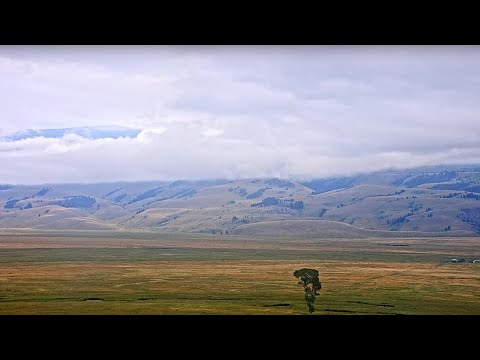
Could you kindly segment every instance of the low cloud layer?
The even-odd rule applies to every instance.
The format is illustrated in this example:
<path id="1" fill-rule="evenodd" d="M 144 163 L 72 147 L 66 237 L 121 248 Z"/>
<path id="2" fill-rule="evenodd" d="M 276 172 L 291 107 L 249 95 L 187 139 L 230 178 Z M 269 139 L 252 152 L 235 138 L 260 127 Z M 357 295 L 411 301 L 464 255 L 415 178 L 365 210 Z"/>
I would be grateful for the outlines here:
<path id="1" fill-rule="evenodd" d="M 401 168 L 428 165 L 463 163 L 480 163 L 480 102 L 480 49 L 473 47 L 125 47 L 5 47 L 0 47 L 0 183 L 84 182 L 192 178 L 232 178 L 273 176 L 302 179 L 352 174 L 394 167 Z M 75 129 L 75 131 L 52 132 L 52 129 Z"/>

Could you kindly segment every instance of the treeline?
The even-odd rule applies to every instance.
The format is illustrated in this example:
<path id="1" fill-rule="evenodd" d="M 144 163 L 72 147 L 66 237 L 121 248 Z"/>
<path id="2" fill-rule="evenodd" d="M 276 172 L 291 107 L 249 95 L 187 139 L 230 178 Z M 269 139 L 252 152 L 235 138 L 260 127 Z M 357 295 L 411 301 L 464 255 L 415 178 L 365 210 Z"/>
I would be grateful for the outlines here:
<path id="1" fill-rule="evenodd" d="M 272 178 L 274 179 L 265 180 L 264 183 L 268 185 L 275 186 L 288 189 L 294 187 L 294 184 L 288 181 L 277 179 L 279 178 Z"/>
<path id="2" fill-rule="evenodd" d="M 261 197 L 266 190 L 271 189 L 267 187 L 266 188 L 262 188 L 251 194 L 247 196 L 247 199 L 252 199 Z"/>
<path id="3" fill-rule="evenodd" d="M 451 180 L 455 178 L 457 174 L 455 171 L 445 171 L 440 173 L 428 174 L 421 174 L 414 177 L 403 182 L 404 185 L 410 188 L 418 186 L 424 184 L 429 183 L 433 183 L 446 182 Z"/>
<path id="4" fill-rule="evenodd" d="M 475 192 L 480 193 L 480 185 L 462 182 L 456 182 L 458 183 L 442 184 L 438 184 L 431 187 L 431 189 L 438 190 L 459 190 Z"/>
<path id="5" fill-rule="evenodd" d="M 257 207 L 278 206 L 286 207 L 297 210 L 302 210 L 304 209 L 304 205 L 303 201 L 295 201 L 292 199 L 287 200 L 283 200 L 273 197 L 267 197 L 260 202 L 258 203 L 251 204 L 252 207 Z"/>
<path id="6" fill-rule="evenodd" d="M 89 208 L 96 202 L 95 198 L 89 197 L 90 196 L 78 195 L 80 196 L 75 196 L 69 197 L 61 201 L 57 202 L 58 205 L 67 208 Z"/>
<path id="7" fill-rule="evenodd" d="M 163 191 L 161 186 L 147 191 L 141 194 L 140 194 L 133 199 L 128 202 L 128 205 L 141 201 L 146 199 L 155 197 Z"/>

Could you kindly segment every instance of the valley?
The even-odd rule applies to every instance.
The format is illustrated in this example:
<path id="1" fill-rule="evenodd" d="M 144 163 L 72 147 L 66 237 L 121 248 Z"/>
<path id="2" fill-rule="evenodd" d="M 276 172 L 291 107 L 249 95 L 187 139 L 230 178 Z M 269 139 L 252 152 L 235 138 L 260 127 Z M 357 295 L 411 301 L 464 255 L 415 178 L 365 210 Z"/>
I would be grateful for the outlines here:
<path id="1" fill-rule="evenodd" d="M 0 234 L 0 314 L 302 314 L 306 313 L 303 291 L 292 274 L 299 267 L 311 267 L 319 270 L 322 288 L 317 299 L 315 314 L 480 314 L 480 263 L 473 263 L 472 259 L 480 259 L 480 238 L 390 238 L 338 239 L 290 237 L 269 237 L 232 235 L 220 237 L 206 234 L 161 234 L 144 232 L 76 231 L 37 231 L 23 230 L 15 234 L 4 231 Z"/>

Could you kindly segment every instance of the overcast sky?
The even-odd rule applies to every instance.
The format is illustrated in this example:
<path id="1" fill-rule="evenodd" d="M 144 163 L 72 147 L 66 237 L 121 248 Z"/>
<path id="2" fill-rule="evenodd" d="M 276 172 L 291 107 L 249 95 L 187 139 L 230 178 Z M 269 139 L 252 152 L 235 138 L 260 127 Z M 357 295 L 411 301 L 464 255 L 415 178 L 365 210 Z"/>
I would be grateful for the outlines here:
<path id="1" fill-rule="evenodd" d="M 480 163 L 480 47 L 313 46 L 309 47 L 229 46 L 154 47 L 138 46 L 113 47 L 101 46 L 0 46 L 0 183 L 88 182 L 126 180 L 154 180 L 215 178 L 278 177 L 299 179 L 345 175 L 388 168 L 460 163 Z M 46 129 L 73 129 L 51 135 Z M 27 134 L 26 129 L 38 130 Z"/>

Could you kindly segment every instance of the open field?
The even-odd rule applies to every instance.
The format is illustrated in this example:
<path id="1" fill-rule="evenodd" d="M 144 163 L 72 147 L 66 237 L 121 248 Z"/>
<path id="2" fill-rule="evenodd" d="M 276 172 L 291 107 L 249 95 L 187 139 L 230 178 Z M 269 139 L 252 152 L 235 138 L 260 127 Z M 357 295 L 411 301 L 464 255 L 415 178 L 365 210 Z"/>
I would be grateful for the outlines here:
<path id="1" fill-rule="evenodd" d="M 172 234 L 97 232 L 11 232 L 5 231 L 0 234 L 0 314 L 304 314 L 306 309 L 301 288 L 293 276 L 293 271 L 301 267 L 312 267 L 319 270 L 322 287 L 316 306 L 316 314 L 480 314 L 480 263 L 448 263 L 451 258 L 480 259 L 480 238 L 396 238 L 336 239 L 255 237 L 249 236 L 215 236 L 192 234 Z"/>

